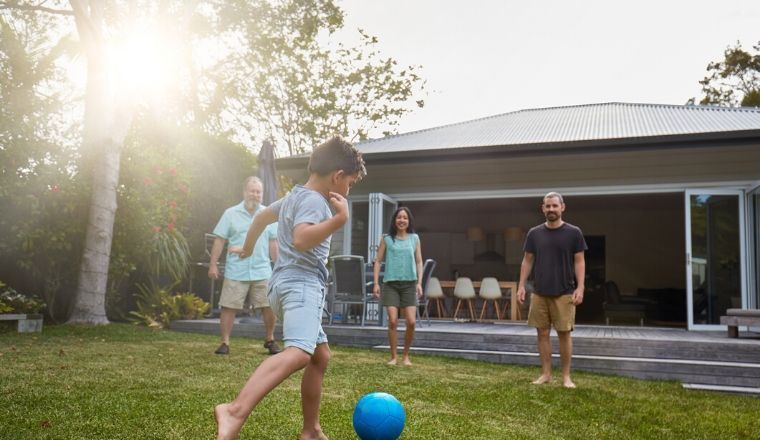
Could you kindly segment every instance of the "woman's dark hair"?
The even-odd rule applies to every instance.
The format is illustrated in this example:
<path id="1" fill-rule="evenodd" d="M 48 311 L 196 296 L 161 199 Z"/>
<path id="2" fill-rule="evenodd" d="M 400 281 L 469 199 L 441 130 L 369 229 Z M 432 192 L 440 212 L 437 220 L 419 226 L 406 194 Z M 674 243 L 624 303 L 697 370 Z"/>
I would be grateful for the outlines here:
<path id="1" fill-rule="evenodd" d="M 398 214 L 402 211 L 406 212 L 408 218 L 408 222 L 407 233 L 415 233 L 414 226 L 414 220 L 411 211 L 406 206 L 401 206 L 396 209 L 392 215 L 391 218 L 388 234 L 394 241 L 398 232 L 396 225 L 396 221 Z"/>

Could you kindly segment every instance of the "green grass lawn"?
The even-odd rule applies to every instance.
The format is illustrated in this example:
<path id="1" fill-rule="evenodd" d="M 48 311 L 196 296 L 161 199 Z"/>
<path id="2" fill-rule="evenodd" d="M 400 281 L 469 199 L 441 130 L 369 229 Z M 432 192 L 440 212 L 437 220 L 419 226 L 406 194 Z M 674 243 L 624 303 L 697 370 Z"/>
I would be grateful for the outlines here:
<path id="1" fill-rule="evenodd" d="M 537 367 L 523 367 L 416 355 L 413 367 L 387 367 L 387 353 L 333 346 L 333 357 L 325 382 L 321 419 L 326 434 L 334 440 L 355 438 L 350 420 L 355 402 L 367 392 L 384 391 L 395 395 L 405 406 L 408 421 L 401 439 L 623 439 L 627 438 L 676 439 L 760 438 L 760 398 L 683 390 L 679 383 L 639 380 L 577 372 L 573 376 L 579 389 L 567 390 L 556 384 L 535 387 L 529 383 L 538 375 Z M 7 328 L 0 329 L 0 439 L 210 439 L 214 434 L 213 405 L 232 399 L 259 362 L 266 356 L 259 340 L 234 338 L 230 357 L 214 355 L 218 337 L 153 330 L 121 324 L 96 328 L 46 325 L 43 334 L 18 334 Z M 261 403 L 243 428 L 240 439 L 297 439 L 301 424 L 299 373 L 287 380 Z"/>

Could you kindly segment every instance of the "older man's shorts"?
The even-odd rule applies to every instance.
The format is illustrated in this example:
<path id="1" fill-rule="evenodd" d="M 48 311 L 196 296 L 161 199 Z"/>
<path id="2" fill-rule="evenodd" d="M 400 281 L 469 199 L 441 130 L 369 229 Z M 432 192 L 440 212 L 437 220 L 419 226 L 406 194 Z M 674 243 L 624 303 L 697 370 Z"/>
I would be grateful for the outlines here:
<path id="1" fill-rule="evenodd" d="M 532 293 L 528 317 L 528 325 L 541 329 L 549 329 L 553 325 L 556 331 L 572 331 L 574 328 L 576 307 L 573 303 L 572 294 L 566 294 L 558 296 L 548 296 Z"/>
<path id="2" fill-rule="evenodd" d="M 222 290 L 220 297 L 219 304 L 222 307 L 239 310 L 244 308 L 246 297 L 248 297 L 250 303 L 254 309 L 260 309 L 270 306 L 267 296 L 267 280 L 245 281 L 238 281 L 225 278 Z"/>
<path id="3" fill-rule="evenodd" d="M 283 343 L 285 347 L 296 347 L 313 356 L 316 346 L 327 342 L 327 337 L 322 328 L 322 316 L 325 297 L 325 289 L 323 284 L 317 279 L 300 278 L 302 279 L 281 279 L 269 286 L 268 298 L 273 311 L 282 323 L 283 333 Z"/>

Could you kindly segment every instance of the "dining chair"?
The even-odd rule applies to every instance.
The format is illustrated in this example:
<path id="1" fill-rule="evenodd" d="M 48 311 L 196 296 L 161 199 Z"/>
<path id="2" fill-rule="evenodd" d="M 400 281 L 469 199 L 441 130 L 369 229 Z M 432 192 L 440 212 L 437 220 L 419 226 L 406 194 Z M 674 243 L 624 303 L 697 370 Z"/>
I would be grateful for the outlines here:
<path id="1" fill-rule="evenodd" d="M 497 279 L 493 277 L 486 277 L 482 279 L 479 292 L 479 295 L 483 302 L 480 318 L 481 321 L 483 318 L 489 301 L 493 302 L 494 307 L 497 319 L 501 320 L 501 313 L 499 305 L 499 301 L 502 297 L 502 292 Z"/>
<path id="2" fill-rule="evenodd" d="M 457 318 L 459 308 L 460 308 L 462 301 L 466 301 L 469 309 L 471 321 L 475 321 L 474 309 L 473 307 L 472 300 L 476 298 L 474 287 L 472 281 L 469 277 L 459 277 L 456 281 L 454 289 L 454 296 L 458 299 L 456 308 L 453 315 L 453 318 Z"/>
<path id="3" fill-rule="evenodd" d="M 446 311 L 445 304 L 442 305 L 442 303 L 445 298 L 445 296 L 439 280 L 437 277 L 431 277 L 426 288 L 425 293 L 427 297 L 429 306 L 431 301 L 435 301 L 437 314 L 438 318 L 444 317 L 444 312 Z"/>
<path id="4" fill-rule="evenodd" d="M 532 281 L 527 281 L 525 285 L 526 293 L 525 300 L 522 305 L 516 302 L 516 306 L 515 310 L 516 320 L 522 320 L 523 311 L 527 312 L 529 309 L 530 300 L 531 296 L 531 292 L 533 292 L 533 286 Z M 508 310 L 510 309 L 512 301 L 512 295 L 517 295 L 517 289 L 508 288 L 509 294 L 505 294 L 504 308 L 503 309 L 502 315 L 506 319 L 511 319 Z"/>

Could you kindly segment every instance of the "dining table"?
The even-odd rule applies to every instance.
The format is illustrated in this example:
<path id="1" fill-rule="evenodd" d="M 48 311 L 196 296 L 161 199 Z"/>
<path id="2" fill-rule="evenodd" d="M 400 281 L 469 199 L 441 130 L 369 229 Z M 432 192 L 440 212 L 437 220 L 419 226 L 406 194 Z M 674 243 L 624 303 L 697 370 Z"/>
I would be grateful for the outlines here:
<path id="1" fill-rule="evenodd" d="M 498 284 L 501 289 L 510 289 L 510 320 L 521 320 L 521 315 L 517 299 L 517 288 L 518 282 L 514 281 L 499 281 Z M 453 289 L 457 282 L 453 280 L 439 280 L 442 289 Z M 475 289 L 479 289 L 482 281 L 472 281 L 473 286 Z"/>

